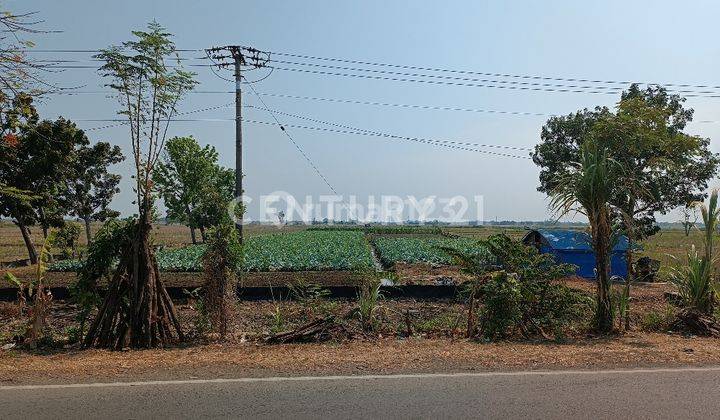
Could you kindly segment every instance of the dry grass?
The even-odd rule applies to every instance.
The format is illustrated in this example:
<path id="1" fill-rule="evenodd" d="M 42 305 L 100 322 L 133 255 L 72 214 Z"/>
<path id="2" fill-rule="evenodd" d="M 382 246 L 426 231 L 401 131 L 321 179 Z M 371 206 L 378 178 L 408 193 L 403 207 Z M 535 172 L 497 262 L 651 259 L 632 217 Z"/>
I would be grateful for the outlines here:
<path id="1" fill-rule="evenodd" d="M 491 344 L 433 339 L 384 339 L 343 343 L 294 345 L 212 344 L 189 348 L 120 352 L 94 350 L 72 351 L 51 355 L 33 355 L 6 352 L 0 355 L 0 382 L 11 383 L 111 380 L 125 380 L 146 378 L 299 375 L 307 374 L 318 375 L 343 374 L 480 371 L 499 370 L 627 368 L 690 365 L 712 365 L 720 363 L 720 340 L 700 338 L 687 339 L 679 336 L 659 334 L 632 334 L 616 338 L 592 338 L 580 339 L 564 344 L 500 342 Z"/>

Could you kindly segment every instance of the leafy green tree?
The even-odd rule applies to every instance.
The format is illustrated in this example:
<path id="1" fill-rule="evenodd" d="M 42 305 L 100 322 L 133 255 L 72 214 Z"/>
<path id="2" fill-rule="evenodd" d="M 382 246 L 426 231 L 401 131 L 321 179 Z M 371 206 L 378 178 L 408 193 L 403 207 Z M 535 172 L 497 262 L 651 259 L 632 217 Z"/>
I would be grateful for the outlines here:
<path id="1" fill-rule="evenodd" d="M 220 192 L 223 200 L 228 202 L 232 197 L 232 191 L 234 183 L 233 170 L 223 168 L 218 165 L 218 154 L 214 147 L 207 145 L 202 148 L 192 136 L 187 137 L 174 137 L 166 142 L 163 160 L 157 165 L 153 178 L 156 186 L 167 207 L 167 216 L 170 220 L 188 225 L 193 243 L 197 243 L 195 229 L 200 229 L 204 241 L 206 228 L 213 225 L 210 215 L 201 209 L 203 199 L 208 199 L 205 190 L 215 190 Z"/>
<path id="2" fill-rule="evenodd" d="M 119 212 L 108 208 L 114 196 L 119 190 L 118 185 L 121 179 L 120 175 L 109 173 L 108 169 L 109 165 L 116 164 L 124 160 L 121 150 L 119 146 L 112 146 L 106 142 L 99 142 L 92 146 L 85 146 L 77 150 L 77 154 L 72 167 L 73 172 L 67 185 L 64 199 L 69 213 L 83 220 L 88 245 L 92 239 L 90 227 L 91 220 L 102 221 L 119 216 Z"/>
<path id="3" fill-rule="evenodd" d="M 603 106 L 591 111 L 586 109 L 569 115 L 550 118 L 541 131 L 541 143 L 534 148 L 533 159 L 541 168 L 539 192 L 551 193 L 565 175 L 575 170 L 571 163 L 579 162 L 583 144 L 591 139 L 607 152 L 609 158 L 619 163 L 625 170 L 610 200 L 613 207 L 612 224 L 621 225 L 632 243 L 651 236 L 659 230 L 656 220 L 656 214 L 664 214 L 673 209 L 704 198 L 708 182 L 716 174 L 720 158 L 709 149 L 710 140 L 682 132 L 692 119 L 693 110 L 683 108 L 684 99 L 670 94 L 662 87 L 652 87 L 642 90 L 635 84 L 623 93 L 614 112 Z M 632 252 L 628 256 L 632 264 Z"/>
<path id="4" fill-rule="evenodd" d="M 87 141 L 71 121 L 60 118 L 55 121 L 45 121 L 35 124 L 22 124 L 17 135 L 13 133 L 6 135 L 4 147 L 0 148 L 0 181 L 9 187 L 30 192 L 35 198 L 29 201 L 6 195 L 0 196 L 0 215 L 11 218 L 20 230 L 27 248 L 30 261 L 34 264 L 38 262 L 38 254 L 30 235 L 29 227 L 40 223 L 46 238 L 49 227 L 61 227 L 64 222 L 63 217 L 67 212 L 63 205 L 62 197 L 68 180 L 72 175 L 73 160 L 76 155 L 76 148 L 85 146 Z"/>
<path id="5" fill-rule="evenodd" d="M 158 22 L 151 22 L 145 31 L 132 31 L 134 39 L 106 49 L 95 57 L 104 62 L 100 70 L 101 75 L 109 79 L 108 86 L 116 92 L 120 107 L 119 113 L 127 118 L 135 168 L 135 188 L 138 217 L 131 225 L 128 237 L 118 244 L 121 256 L 102 304 L 85 337 L 84 345 L 118 349 L 127 347 L 142 348 L 165 346 L 171 343 L 174 337 L 184 338 L 172 301 L 163 286 L 150 236 L 154 211 L 154 173 L 162 152 L 170 122 L 177 111 L 177 106 L 187 92 L 194 87 L 193 74 L 184 70 L 171 35 Z"/>

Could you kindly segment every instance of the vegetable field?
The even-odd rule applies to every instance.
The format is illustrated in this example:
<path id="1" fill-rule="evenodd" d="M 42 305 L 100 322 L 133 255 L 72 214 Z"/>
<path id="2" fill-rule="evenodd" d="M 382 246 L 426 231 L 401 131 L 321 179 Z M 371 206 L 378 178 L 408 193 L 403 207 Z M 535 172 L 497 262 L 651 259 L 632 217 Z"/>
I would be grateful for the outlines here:
<path id="1" fill-rule="evenodd" d="M 304 271 L 327 270 L 348 270 L 372 268 L 373 262 L 370 247 L 362 232 L 348 231 L 305 231 L 289 234 L 265 235 L 251 238 L 245 242 L 245 271 Z"/>
<path id="2" fill-rule="evenodd" d="M 346 231 L 303 231 L 286 234 L 271 234 L 251 237 L 246 240 L 244 248 L 244 271 L 303 271 L 350 270 L 372 268 L 373 262 L 370 248 L 362 232 Z M 170 249 L 161 249 L 156 256 L 160 270 L 168 272 L 185 272 L 202 271 L 202 256 L 205 251 L 205 245 L 191 245 L 182 248 Z M 58 261 L 50 267 L 50 271 L 77 271 L 83 262 L 77 260 Z"/>
<path id="3" fill-rule="evenodd" d="M 391 266 L 398 262 L 415 263 L 448 264 L 453 264 L 453 258 L 442 248 L 450 248 L 468 255 L 480 256 L 490 258 L 488 250 L 475 240 L 467 238 L 444 238 L 440 239 L 430 238 L 398 238 L 378 237 L 373 241 L 382 263 L 387 266 Z"/>

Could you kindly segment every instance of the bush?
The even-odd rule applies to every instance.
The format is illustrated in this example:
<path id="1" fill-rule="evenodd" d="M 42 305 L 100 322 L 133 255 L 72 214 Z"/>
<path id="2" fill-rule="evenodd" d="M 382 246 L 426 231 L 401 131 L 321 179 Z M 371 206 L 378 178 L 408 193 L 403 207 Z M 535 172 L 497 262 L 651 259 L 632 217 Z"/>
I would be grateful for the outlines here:
<path id="1" fill-rule="evenodd" d="M 59 249 L 64 259 L 76 257 L 81 229 L 80 224 L 73 222 L 66 222 L 60 229 L 55 232 L 55 234 L 53 246 Z"/>
<path id="2" fill-rule="evenodd" d="M 667 305 L 664 310 L 652 310 L 645 313 L 640 321 L 640 326 L 643 331 L 653 332 L 666 331 L 675 320 L 675 312 L 672 306 Z"/>
<path id="3" fill-rule="evenodd" d="M 231 304 L 234 300 L 237 281 L 236 272 L 242 265 L 242 248 L 239 241 L 239 236 L 233 223 L 226 221 L 213 228 L 210 233 L 206 252 L 203 256 L 205 282 L 203 288 L 203 297 L 199 303 L 202 307 L 201 313 L 208 318 L 211 330 L 217 333 L 222 337 L 226 335 Z"/>
<path id="4" fill-rule="evenodd" d="M 485 242 L 488 248 L 497 261 L 497 266 L 489 269 L 483 260 L 476 264 L 472 258 L 459 258 L 460 262 L 477 277 L 471 286 L 471 299 L 479 298 L 482 304 L 479 309 L 480 325 L 480 334 L 489 339 L 505 338 L 520 334 L 525 337 L 540 335 L 549 339 L 553 334 L 556 339 L 563 335 L 563 329 L 574 321 L 586 318 L 592 311 L 593 299 L 583 293 L 570 289 L 556 281 L 575 272 L 575 266 L 568 264 L 557 264 L 551 255 L 538 253 L 536 249 L 513 240 L 505 234 L 490 236 Z M 474 322 L 469 319 L 469 326 Z M 469 302 L 474 306 L 474 301 Z"/>

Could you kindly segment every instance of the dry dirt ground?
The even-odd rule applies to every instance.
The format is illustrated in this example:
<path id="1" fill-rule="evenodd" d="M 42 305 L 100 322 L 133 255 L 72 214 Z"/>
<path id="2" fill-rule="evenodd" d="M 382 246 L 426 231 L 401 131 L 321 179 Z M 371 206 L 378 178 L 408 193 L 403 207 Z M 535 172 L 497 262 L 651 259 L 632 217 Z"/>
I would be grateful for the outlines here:
<path id="1" fill-rule="evenodd" d="M 489 344 L 458 340 L 414 338 L 407 339 L 383 338 L 343 343 L 268 345 L 248 343 L 211 344 L 174 349 L 118 352 L 99 350 L 69 350 L 58 354 L 42 355 L 4 351 L 0 357 L 0 383 L 5 384 L 92 381 L 117 381 L 124 380 L 299 375 L 322 375 L 343 374 L 447 372 L 504 370 L 629 368 L 720 364 L 720 340 L 705 338 L 685 338 L 681 336 L 653 333 L 629 333 L 620 337 L 592 338 L 580 339 L 564 344 L 541 342 L 503 342 Z"/>
<path id="2" fill-rule="evenodd" d="M 262 338 L 275 331 L 284 331 L 326 314 L 350 314 L 351 323 L 356 302 L 349 300 L 328 300 L 239 302 L 234 310 L 229 337 L 221 344 L 198 334 L 198 312 L 193 301 L 178 302 L 178 312 L 188 338 L 186 343 L 170 349 L 120 352 L 83 349 L 67 342 L 78 309 L 72 305 L 56 301 L 50 322 L 55 340 L 55 344 L 35 351 L 20 346 L 0 351 L 0 383 L 8 384 L 61 382 L 292 375 L 365 374 L 547 369 L 591 369 L 720 364 L 720 339 L 689 337 L 665 331 L 674 308 L 665 301 L 665 293 L 671 289 L 662 283 L 634 286 L 632 293 L 633 322 L 631 331 L 622 334 L 603 336 L 589 335 L 587 325 L 579 325 L 569 330 L 566 337 L 559 341 L 537 340 L 502 341 L 490 343 L 463 339 L 465 325 L 465 306 L 455 301 L 380 300 L 377 314 L 382 324 L 378 332 L 370 334 L 360 332 L 323 343 L 303 344 L 266 344 Z M 0 307 L 0 344 L 11 344 L 27 320 L 18 319 L 14 304 L 4 302 Z M 568 286 L 591 292 L 595 284 L 579 279 L 568 279 Z M 412 334 L 407 334 L 408 317 Z"/>

